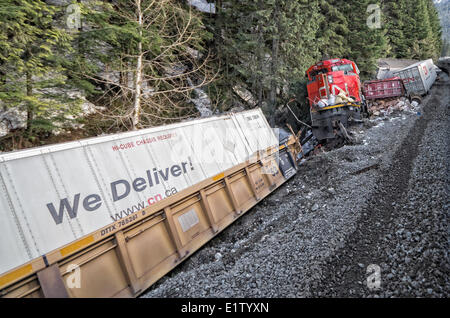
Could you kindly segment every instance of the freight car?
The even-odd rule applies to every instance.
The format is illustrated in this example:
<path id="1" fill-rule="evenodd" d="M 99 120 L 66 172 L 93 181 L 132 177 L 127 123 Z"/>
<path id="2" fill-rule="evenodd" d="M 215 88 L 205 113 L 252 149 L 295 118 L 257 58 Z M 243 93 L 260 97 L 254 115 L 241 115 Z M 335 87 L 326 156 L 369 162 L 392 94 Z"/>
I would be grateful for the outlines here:
<path id="1" fill-rule="evenodd" d="M 420 97 L 428 93 L 435 81 L 437 77 L 436 69 L 432 59 L 429 59 L 418 62 L 400 70 L 393 72 L 394 76 L 398 76 L 402 79 L 406 89 L 407 96 L 412 100 L 417 100 L 419 103 L 423 99 Z"/>
<path id="2" fill-rule="evenodd" d="M 364 82 L 363 90 L 366 100 L 370 100 L 390 98 L 394 98 L 404 96 L 406 93 L 406 89 L 402 79 L 399 77 L 394 77 L 389 79 L 368 81 Z"/>
<path id="3" fill-rule="evenodd" d="M 14 152 L 0 155 L 0 230 L 2 237 L 0 244 L 0 295 L 4 297 L 135 297 L 187 258 L 295 174 L 298 170 L 292 152 L 292 137 L 280 143 L 260 109 L 240 112 L 165 126 Z"/>

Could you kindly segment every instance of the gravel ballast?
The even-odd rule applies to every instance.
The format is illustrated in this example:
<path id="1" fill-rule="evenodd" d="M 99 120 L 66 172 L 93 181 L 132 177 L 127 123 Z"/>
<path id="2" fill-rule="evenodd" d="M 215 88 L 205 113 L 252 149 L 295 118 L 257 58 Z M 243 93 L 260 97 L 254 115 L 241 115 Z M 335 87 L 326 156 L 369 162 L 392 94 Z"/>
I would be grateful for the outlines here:
<path id="1" fill-rule="evenodd" d="M 352 129 L 359 142 L 335 150 L 318 154 L 301 166 L 296 176 L 248 212 L 179 266 L 143 293 L 141 297 L 449 297 L 448 226 L 449 98 L 450 86 L 447 82 L 436 85 L 418 110 L 391 114 L 389 118 L 378 118 Z M 366 282 L 374 266 L 380 270 L 380 287 L 376 288 Z"/>

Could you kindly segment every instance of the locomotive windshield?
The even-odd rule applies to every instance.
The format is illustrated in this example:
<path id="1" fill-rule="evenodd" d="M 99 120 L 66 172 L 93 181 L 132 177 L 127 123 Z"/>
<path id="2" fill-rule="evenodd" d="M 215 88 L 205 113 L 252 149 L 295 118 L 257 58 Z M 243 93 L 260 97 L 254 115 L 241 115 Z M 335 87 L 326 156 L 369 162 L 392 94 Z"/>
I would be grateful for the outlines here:
<path id="1" fill-rule="evenodd" d="M 350 72 L 354 72 L 353 66 L 350 64 L 343 64 L 345 65 L 333 66 L 332 69 L 333 72 L 338 71 Z"/>
<path id="2" fill-rule="evenodd" d="M 328 71 L 327 69 L 321 69 L 313 71 L 312 72 L 311 70 L 310 75 L 313 81 L 315 81 L 317 75 L 321 74 L 325 74 L 329 72 Z"/>

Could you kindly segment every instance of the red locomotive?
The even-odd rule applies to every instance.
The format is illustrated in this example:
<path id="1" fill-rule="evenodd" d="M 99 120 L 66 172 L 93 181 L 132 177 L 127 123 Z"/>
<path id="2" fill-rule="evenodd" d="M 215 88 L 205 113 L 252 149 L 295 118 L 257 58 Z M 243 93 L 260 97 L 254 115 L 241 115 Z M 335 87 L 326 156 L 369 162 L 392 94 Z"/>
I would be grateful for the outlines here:
<path id="1" fill-rule="evenodd" d="M 359 75 L 359 71 L 355 63 L 346 59 L 332 59 L 319 62 L 312 66 L 307 70 L 306 74 L 309 80 L 307 87 L 310 106 L 312 126 L 313 133 L 319 141 L 324 141 L 328 139 L 334 139 L 337 135 L 341 135 L 348 140 L 348 135 L 345 129 L 352 120 L 361 120 L 361 110 L 365 103 L 361 90 L 361 84 Z"/>

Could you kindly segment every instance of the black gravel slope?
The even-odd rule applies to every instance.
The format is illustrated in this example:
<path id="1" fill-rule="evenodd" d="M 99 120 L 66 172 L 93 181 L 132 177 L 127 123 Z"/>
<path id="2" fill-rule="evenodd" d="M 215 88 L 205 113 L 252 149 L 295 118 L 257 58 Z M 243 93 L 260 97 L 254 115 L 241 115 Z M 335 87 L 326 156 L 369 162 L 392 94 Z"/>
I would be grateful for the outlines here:
<path id="1" fill-rule="evenodd" d="M 144 293 L 142 297 L 418 297 L 449 297 L 448 222 L 449 102 L 450 82 L 442 82 L 435 85 L 431 94 L 425 99 L 420 112 L 398 113 L 389 118 L 378 119 L 353 130 L 360 143 L 317 155 L 302 166 L 296 176 L 237 221 L 195 254 Z M 372 264 L 379 265 L 381 286 L 378 290 L 367 288 L 367 267 Z"/>
<path id="2" fill-rule="evenodd" d="M 448 192 L 449 176 L 448 172 L 449 153 L 448 144 L 450 139 L 449 126 L 449 105 L 448 93 L 437 87 L 423 109 L 423 115 L 418 118 L 394 156 L 391 165 L 384 169 L 366 208 L 362 210 L 363 216 L 357 225 L 355 232 L 350 235 L 344 247 L 326 261 L 326 269 L 322 281 L 313 292 L 313 296 L 341 296 L 406 297 L 445 297 L 449 296 L 448 227 Z M 381 285 L 379 290 L 369 289 L 366 282 L 369 275 L 366 271 L 368 264 L 377 264 L 381 270 Z"/>

